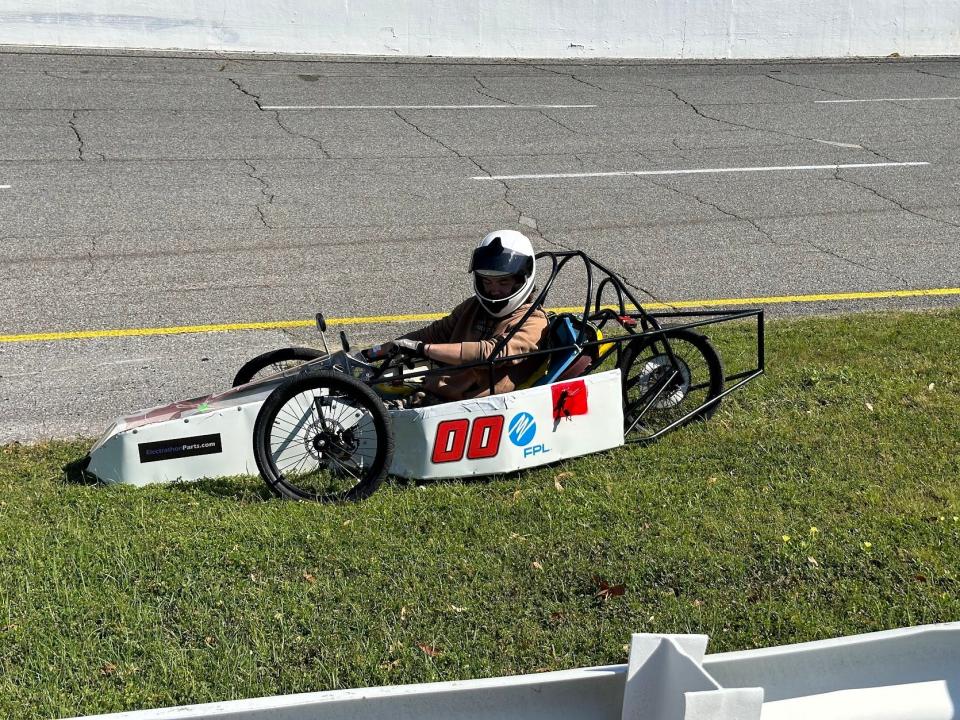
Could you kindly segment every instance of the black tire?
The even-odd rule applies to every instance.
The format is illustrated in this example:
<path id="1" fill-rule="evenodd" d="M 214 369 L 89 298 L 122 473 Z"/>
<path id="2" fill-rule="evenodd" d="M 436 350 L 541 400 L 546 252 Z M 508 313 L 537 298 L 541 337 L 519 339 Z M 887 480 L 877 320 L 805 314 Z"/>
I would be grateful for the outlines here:
<path id="1" fill-rule="evenodd" d="M 262 379 L 325 356 L 322 352 L 311 348 L 301 347 L 287 347 L 264 353 L 253 358 L 243 365 L 237 373 L 233 381 L 233 387 L 246 384 L 256 379 Z"/>
<path id="2" fill-rule="evenodd" d="M 725 378 L 722 360 L 706 336 L 689 329 L 667 330 L 663 336 L 652 338 L 639 338 L 628 343 L 619 365 L 622 374 L 624 425 L 628 439 L 643 440 L 649 438 L 722 393 Z M 696 413 L 682 422 L 679 427 L 694 421 L 706 420 L 715 413 L 719 405 L 719 401 Z M 667 342 L 680 366 L 680 372 L 675 374 L 666 349 Z"/>
<path id="3" fill-rule="evenodd" d="M 327 501 L 360 500 L 374 492 L 387 474 L 392 460 L 394 441 L 390 418 L 382 402 L 371 389 L 348 375 L 323 368 L 289 378 L 276 388 L 261 406 L 253 431 L 254 454 L 258 468 L 267 485 L 281 497 L 297 500 Z"/>

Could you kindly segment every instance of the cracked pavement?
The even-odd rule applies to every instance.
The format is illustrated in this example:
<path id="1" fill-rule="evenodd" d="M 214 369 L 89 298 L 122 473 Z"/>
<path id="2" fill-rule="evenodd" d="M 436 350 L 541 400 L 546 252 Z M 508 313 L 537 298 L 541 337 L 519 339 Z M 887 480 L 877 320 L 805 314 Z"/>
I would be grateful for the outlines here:
<path id="1" fill-rule="evenodd" d="M 250 172 L 246 174 L 253 179 L 259 181 L 261 194 L 266 200 L 266 204 L 271 205 L 276 197 L 274 193 L 270 192 L 270 186 L 266 179 L 261 175 L 257 175 L 257 168 L 248 160 L 244 159 L 243 162 L 249 168 Z M 258 203 L 256 209 L 263 225 L 269 229 L 273 229 L 267 221 L 262 205 Z"/>
<path id="2" fill-rule="evenodd" d="M 0 52 L 0 181 L 0 272 L 0 334 L 309 319 L 318 309 L 330 317 L 443 312 L 469 292 L 464 270 L 471 248 L 487 230 L 508 226 L 528 233 L 538 248 L 582 248 L 621 274 L 637 291 L 663 301 L 960 286 L 960 101 L 823 104 L 821 100 L 960 96 L 960 60 L 722 63 L 473 61 L 196 55 L 147 56 L 60 52 Z M 318 344 L 312 329 L 0 344 L 0 441 L 97 432 L 119 413 L 222 387 L 246 358 L 286 344 Z M 476 181 L 480 176 L 927 161 L 930 166 L 756 173 Z M 951 298 L 769 306 L 771 315 L 953 305 Z M 405 327 L 347 326 L 357 345 L 396 336 Z M 597 105 L 592 108 L 411 109 L 411 105 Z M 382 110 L 262 110 L 276 105 L 394 105 Z M 553 304 L 582 304 L 579 280 L 558 282 Z"/>
<path id="3" fill-rule="evenodd" d="M 76 138 L 78 144 L 77 151 L 79 161 L 85 161 L 84 152 L 84 142 L 76 125 L 77 120 L 79 115 L 79 111 L 74 111 L 68 123 Z"/>

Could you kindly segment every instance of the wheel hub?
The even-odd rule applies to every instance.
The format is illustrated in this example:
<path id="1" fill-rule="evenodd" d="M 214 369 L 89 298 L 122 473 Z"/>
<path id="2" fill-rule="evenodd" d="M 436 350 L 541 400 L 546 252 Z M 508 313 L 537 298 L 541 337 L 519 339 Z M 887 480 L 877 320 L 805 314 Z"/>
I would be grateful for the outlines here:
<path id="1" fill-rule="evenodd" d="M 313 458 L 319 461 L 327 457 L 331 457 L 342 460 L 348 458 L 356 451 L 358 443 L 351 428 L 345 428 L 338 422 L 328 419 L 323 419 L 313 423 L 305 435 L 304 440 L 305 449 Z"/>
<path id="2" fill-rule="evenodd" d="M 678 358 L 679 372 L 661 391 L 660 385 L 672 374 L 674 369 L 667 355 L 662 354 L 649 359 L 640 370 L 638 381 L 643 396 L 650 392 L 659 392 L 657 399 L 653 404 L 654 409 L 669 409 L 678 406 L 689 392 L 690 384 L 690 372 L 688 367 L 682 359 Z"/>

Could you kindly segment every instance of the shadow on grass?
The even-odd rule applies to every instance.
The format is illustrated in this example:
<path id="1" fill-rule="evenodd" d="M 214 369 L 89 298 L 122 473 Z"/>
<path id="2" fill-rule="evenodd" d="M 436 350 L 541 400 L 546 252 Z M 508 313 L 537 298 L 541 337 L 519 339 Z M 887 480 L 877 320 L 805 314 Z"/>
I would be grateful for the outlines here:
<path id="1" fill-rule="evenodd" d="M 209 478 L 187 482 L 175 482 L 170 484 L 170 488 L 177 491 L 191 493 L 198 493 L 221 499 L 230 499 L 248 502 L 259 502 L 278 499 L 277 497 L 262 481 L 258 483 L 254 479 L 232 477 L 234 478 Z"/>
<path id="2" fill-rule="evenodd" d="M 205 494 L 217 498 L 251 502 L 270 500 L 277 498 L 263 483 L 251 478 L 230 477 L 232 478 L 210 478 L 187 482 L 176 481 L 166 484 L 169 489 L 180 492 Z M 66 483 L 85 486 L 106 485 L 88 470 L 91 456 L 86 455 L 62 466 L 63 479 Z"/>
<path id="3" fill-rule="evenodd" d="M 85 455 L 83 457 L 63 465 L 61 469 L 64 481 L 71 484 L 90 486 L 99 484 L 99 479 L 86 470 L 90 462 L 90 455 Z"/>
<path id="4" fill-rule="evenodd" d="M 459 484 L 467 486 L 484 486 L 496 482 L 514 480 L 519 481 L 530 476 L 535 473 L 556 471 L 565 468 L 573 458 L 566 458 L 541 465 L 504 472 L 481 475 L 474 475 L 466 474 L 462 476 L 453 477 L 416 479 L 393 475 L 389 475 L 381 487 L 388 485 L 397 489 L 406 490 L 414 490 L 418 487 L 426 487 Z"/>
<path id="5" fill-rule="evenodd" d="M 171 488 L 181 492 L 202 494 L 221 499 L 231 499 L 239 501 L 254 502 L 277 501 L 281 499 L 264 482 L 249 478 L 213 478 L 187 482 L 176 482 L 171 484 Z M 378 489 L 389 487 L 405 491 L 415 491 L 417 487 L 455 483 L 485 484 L 507 476 L 502 475 L 472 476 L 461 478 L 424 479 L 420 480 L 403 478 L 399 476 L 389 475 Z M 322 503 L 335 505 L 352 502 L 344 500 L 335 500 Z"/>
<path id="6" fill-rule="evenodd" d="M 168 489 L 179 492 L 208 495 L 215 498 L 251 502 L 260 502 L 277 500 L 278 496 L 257 477 L 221 477 L 187 481 L 174 481 L 167 484 Z M 506 473 L 448 478 L 411 479 L 390 474 L 380 487 L 391 487 L 406 491 L 413 491 L 422 486 L 441 486 L 445 484 L 459 483 L 475 485 L 485 485 L 495 481 L 513 478 L 520 478 L 532 471 L 542 469 L 538 467 Z M 90 462 L 89 454 L 62 466 L 63 479 L 67 483 L 85 486 L 105 485 L 98 478 L 87 470 Z M 540 467 L 553 467 L 562 466 L 565 461 L 560 461 Z"/>

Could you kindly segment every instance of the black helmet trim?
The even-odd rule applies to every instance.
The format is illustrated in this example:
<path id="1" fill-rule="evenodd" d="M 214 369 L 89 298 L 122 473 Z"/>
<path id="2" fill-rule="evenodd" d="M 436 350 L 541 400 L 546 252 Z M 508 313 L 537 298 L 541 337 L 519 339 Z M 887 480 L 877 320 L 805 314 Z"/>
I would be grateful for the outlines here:
<path id="1" fill-rule="evenodd" d="M 517 253 L 508 248 L 504 248 L 498 236 L 490 243 L 475 249 L 472 256 L 469 272 L 484 274 L 488 273 L 500 275 L 520 275 L 527 278 L 533 270 L 534 259 L 530 256 L 522 253 Z"/>

